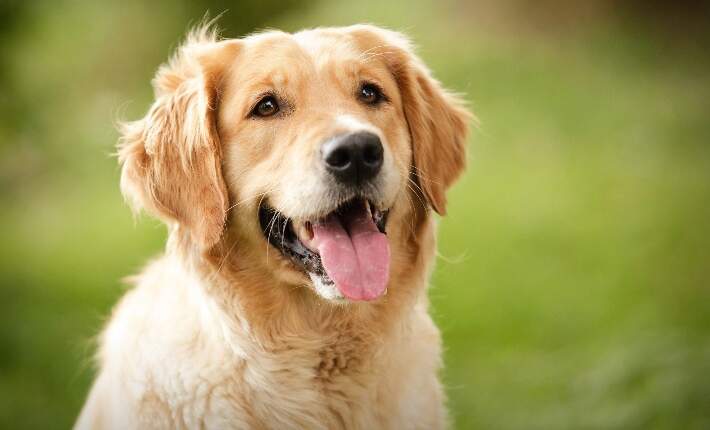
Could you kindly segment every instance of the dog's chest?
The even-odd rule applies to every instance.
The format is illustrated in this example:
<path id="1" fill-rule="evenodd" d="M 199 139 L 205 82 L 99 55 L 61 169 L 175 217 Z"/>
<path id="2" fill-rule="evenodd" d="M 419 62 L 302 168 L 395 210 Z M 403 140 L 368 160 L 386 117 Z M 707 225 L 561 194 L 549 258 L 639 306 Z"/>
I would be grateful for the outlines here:
<path id="1" fill-rule="evenodd" d="M 367 349 L 358 343 L 334 342 L 311 348 L 286 345 L 252 354 L 246 359 L 240 359 L 218 366 L 193 363 L 192 371 L 186 368 L 169 372 L 182 376 L 180 382 L 150 390 L 141 396 L 141 414 L 149 423 L 162 422 L 173 428 L 277 428 L 281 429 L 298 428 L 320 429 L 333 428 L 371 428 L 376 422 L 369 408 L 360 406 L 371 404 L 378 389 L 372 359 L 362 354 Z M 195 368 L 200 369 L 198 373 L 194 373 Z"/>
<path id="2" fill-rule="evenodd" d="M 403 422 L 416 422 L 424 415 L 431 415 L 426 405 L 437 403 L 438 383 L 436 379 L 438 341 L 426 334 L 433 325 L 418 326 L 386 335 L 374 334 L 372 330 L 353 333 L 343 330 L 327 333 L 300 333 L 265 342 L 254 342 L 250 335 L 231 339 L 204 338 L 199 342 L 200 348 L 169 347 L 171 359 L 154 362 L 145 378 L 148 395 L 141 395 L 140 416 L 152 422 L 166 423 L 165 428 L 277 428 L 281 429 L 298 428 L 391 428 Z"/>
<path id="3" fill-rule="evenodd" d="M 224 344 L 208 343 L 210 347 L 199 350 L 192 349 L 190 354 L 151 366 L 153 377 L 148 377 L 144 394 L 140 396 L 139 416 L 153 427 L 172 428 L 228 428 L 279 429 L 302 428 L 316 429 L 345 428 L 392 428 L 404 423 L 422 422 L 423 416 L 433 416 L 430 406 L 440 403 L 438 382 L 436 378 L 438 348 L 428 348 L 436 342 L 400 335 L 388 339 L 340 335 L 321 338 L 300 336 L 269 345 L 242 344 L 241 354 L 228 351 Z M 160 378 L 157 372 L 171 376 Z"/>
<path id="4" fill-rule="evenodd" d="M 319 345 L 305 345 L 299 342 L 286 344 L 241 363 L 238 369 L 240 376 L 233 382 L 253 412 L 255 421 L 269 428 L 358 428 L 375 421 L 367 409 L 357 405 L 367 405 L 374 401 L 373 397 L 378 390 L 378 363 L 373 358 L 371 349 L 358 338 L 339 338 Z"/>

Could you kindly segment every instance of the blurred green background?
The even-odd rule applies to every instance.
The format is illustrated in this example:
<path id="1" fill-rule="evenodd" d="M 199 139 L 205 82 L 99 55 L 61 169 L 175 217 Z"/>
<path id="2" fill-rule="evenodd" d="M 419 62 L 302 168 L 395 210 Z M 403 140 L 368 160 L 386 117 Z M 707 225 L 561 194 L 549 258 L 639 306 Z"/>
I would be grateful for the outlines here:
<path id="1" fill-rule="evenodd" d="M 115 120 L 140 118 L 151 102 L 150 78 L 188 28 L 209 10 L 213 15 L 228 10 L 220 21 L 225 36 L 234 37 L 268 26 L 291 31 L 312 26 L 373 22 L 406 32 L 420 45 L 420 54 L 446 86 L 465 93 L 482 124 L 471 138 L 469 172 L 452 192 L 449 216 L 441 221 L 440 257 L 431 292 L 435 317 L 444 334 L 447 355 L 444 377 L 455 427 L 493 429 L 710 429 L 710 54 L 708 9 L 702 2 L 533 1 L 327 1 L 306 3 L 270 0 L 246 3 L 217 1 L 4 1 L 0 1 L 0 272 L 0 428 L 69 428 L 80 409 L 92 376 L 92 341 L 124 288 L 120 280 L 162 249 L 165 233 L 158 222 L 145 218 L 135 224 L 118 191 L 119 169 L 111 154 L 116 141 Z"/>

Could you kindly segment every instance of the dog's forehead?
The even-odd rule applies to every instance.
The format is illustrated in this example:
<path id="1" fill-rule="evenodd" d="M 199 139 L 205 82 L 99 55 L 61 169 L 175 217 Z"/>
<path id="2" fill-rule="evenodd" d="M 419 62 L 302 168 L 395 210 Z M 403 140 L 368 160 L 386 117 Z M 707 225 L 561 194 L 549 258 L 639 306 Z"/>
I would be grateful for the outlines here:
<path id="1" fill-rule="evenodd" d="M 252 56 L 256 58 L 268 58 L 272 65 L 277 62 L 306 61 L 318 68 L 324 68 L 330 65 L 357 62 L 362 54 L 358 49 L 351 36 L 345 32 L 332 29 L 315 29 L 306 30 L 293 34 L 277 31 L 271 31 L 250 36 L 247 40 Z"/>
<path id="2" fill-rule="evenodd" d="M 359 56 L 356 47 L 351 38 L 348 34 L 334 30 L 317 29 L 302 31 L 293 35 L 294 39 L 304 51 L 313 58 L 316 63 L 325 63 L 332 59 L 343 58 L 341 59 L 351 58 L 355 59 Z"/>

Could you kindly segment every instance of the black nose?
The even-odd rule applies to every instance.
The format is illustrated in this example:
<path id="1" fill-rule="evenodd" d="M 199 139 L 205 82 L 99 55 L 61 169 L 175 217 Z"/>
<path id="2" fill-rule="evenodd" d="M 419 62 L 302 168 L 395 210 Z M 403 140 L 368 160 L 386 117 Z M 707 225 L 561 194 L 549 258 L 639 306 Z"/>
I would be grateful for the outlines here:
<path id="1" fill-rule="evenodd" d="M 369 132 L 358 132 L 339 136 L 328 140 L 322 147 L 322 155 L 326 169 L 342 183 L 350 185 L 357 185 L 373 178 L 379 173 L 383 162 L 383 149 L 380 139 L 376 134 Z"/>

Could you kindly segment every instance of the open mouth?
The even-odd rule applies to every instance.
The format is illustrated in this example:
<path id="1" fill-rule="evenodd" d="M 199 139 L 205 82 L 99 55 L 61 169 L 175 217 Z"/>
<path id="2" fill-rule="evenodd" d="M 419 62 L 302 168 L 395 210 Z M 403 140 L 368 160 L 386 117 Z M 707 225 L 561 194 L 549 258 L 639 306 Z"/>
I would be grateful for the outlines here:
<path id="1" fill-rule="evenodd" d="M 347 298 L 351 300 L 373 300 L 385 294 L 389 277 L 390 252 L 388 240 L 385 231 L 388 211 L 380 211 L 366 199 L 356 198 L 345 203 L 324 217 L 303 222 L 295 222 L 262 203 L 259 209 L 259 219 L 262 230 L 269 243 L 278 249 L 309 275 L 320 293 L 331 299 Z"/>

